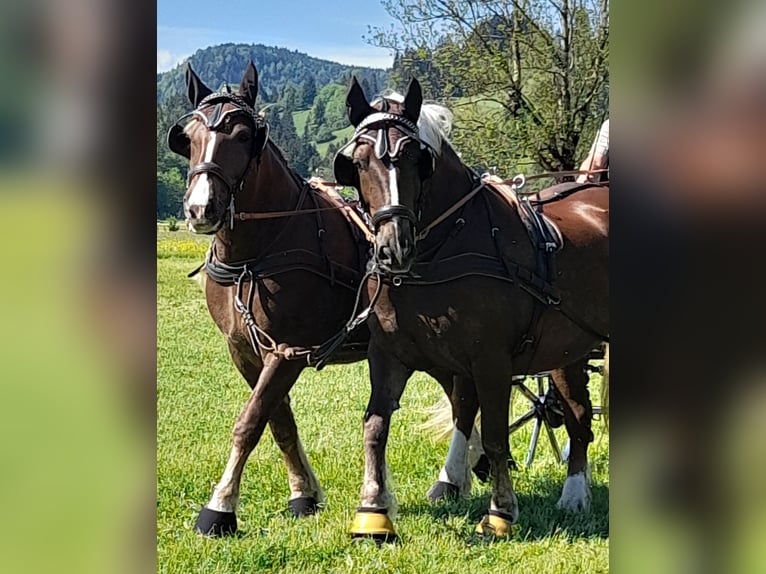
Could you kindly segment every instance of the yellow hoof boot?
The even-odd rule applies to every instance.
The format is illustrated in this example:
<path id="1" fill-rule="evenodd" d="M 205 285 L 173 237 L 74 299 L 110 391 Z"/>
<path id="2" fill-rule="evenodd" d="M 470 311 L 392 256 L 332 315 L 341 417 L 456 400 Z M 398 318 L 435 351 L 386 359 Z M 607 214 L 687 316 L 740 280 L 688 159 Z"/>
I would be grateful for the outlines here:
<path id="1" fill-rule="evenodd" d="M 476 527 L 476 532 L 481 535 L 491 537 L 500 538 L 513 536 L 518 530 L 518 525 L 513 523 L 510 515 L 498 511 L 490 510 L 489 514 L 485 515 Z"/>
<path id="2" fill-rule="evenodd" d="M 359 508 L 354 518 L 351 528 L 351 537 L 354 539 L 371 538 L 379 542 L 391 542 L 396 540 L 397 536 L 391 519 L 388 517 L 386 509 L 369 508 Z"/>

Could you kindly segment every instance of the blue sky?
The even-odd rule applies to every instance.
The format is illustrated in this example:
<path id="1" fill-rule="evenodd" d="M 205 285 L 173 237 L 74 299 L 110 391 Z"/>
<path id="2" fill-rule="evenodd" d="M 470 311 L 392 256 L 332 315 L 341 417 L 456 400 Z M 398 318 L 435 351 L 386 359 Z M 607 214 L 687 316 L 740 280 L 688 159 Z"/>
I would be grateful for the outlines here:
<path id="1" fill-rule="evenodd" d="M 369 25 L 386 28 L 395 22 L 385 11 L 379 0 L 325 0 L 321 2 L 311 2 L 296 0 L 157 0 L 157 71 L 166 71 L 200 48 L 228 42 L 273 45 L 307 53 L 312 56 L 347 64 L 380 67 L 390 67 L 393 58 L 388 50 L 374 47 L 363 40 L 362 36 L 367 34 Z"/>

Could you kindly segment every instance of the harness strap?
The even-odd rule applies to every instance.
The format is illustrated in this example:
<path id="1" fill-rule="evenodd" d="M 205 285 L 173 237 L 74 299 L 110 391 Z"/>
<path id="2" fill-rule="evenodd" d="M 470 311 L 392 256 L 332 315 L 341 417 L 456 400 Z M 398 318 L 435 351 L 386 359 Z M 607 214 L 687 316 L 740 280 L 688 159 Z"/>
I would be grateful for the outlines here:
<path id="1" fill-rule="evenodd" d="M 524 180 L 526 181 L 545 178 L 555 178 L 568 177 L 586 174 L 589 175 L 604 173 L 610 171 L 607 169 L 598 169 L 594 170 L 575 170 L 559 171 L 543 172 L 543 173 L 524 176 Z M 507 184 L 513 184 L 516 180 L 515 177 L 510 179 L 501 180 L 492 183 Z M 591 186 L 595 182 L 589 182 Z"/>
<path id="2" fill-rule="evenodd" d="M 423 228 L 417 235 L 417 240 L 419 241 L 425 238 L 433 228 L 437 226 L 454 213 L 469 201 L 480 191 L 485 188 L 486 183 L 482 181 L 479 185 L 466 195 L 464 196 L 438 217 Z"/>
<path id="3" fill-rule="evenodd" d="M 337 206 L 335 209 L 341 209 L 344 213 L 349 221 L 355 225 L 362 233 L 365 239 L 371 244 L 375 244 L 375 236 L 356 210 L 338 194 L 335 188 L 338 184 L 334 182 L 323 181 L 316 178 L 309 179 L 309 185 L 325 194 L 330 200 L 335 202 Z"/>
<path id="4" fill-rule="evenodd" d="M 395 286 L 402 285 L 423 286 L 443 284 L 471 276 L 479 276 L 491 278 L 517 285 L 547 308 L 551 308 L 560 312 L 579 327 L 598 339 L 609 342 L 609 336 L 596 330 L 561 301 L 560 294 L 556 288 L 533 272 L 510 260 L 475 252 L 466 252 L 432 262 L 415 263 L 409 275 L 398 275 L 393 278 L 385 277 L 385 281 Z"/>
<path id="5" fill-rule="evenodd" d="M 234 285 L 246 270 L 255 281 L 268 278 L 291 271 L 300 270 L 307 271 L 324 278 L 330 280 L 334 277 L 340 285 L 353 291 L 359 283 L 359 273 L 355 270 L 331 260 L 332 273 L 325 265 L 326 261 L 323 257 L 314 252 L 303 249 L 296 249 L 283 251 L 258 259 L 245 261 L 234 264 L 226 264 L 217 259 L 212 246 L 203 265 L 208 276 L 216 282 L 224 286 Z"/>

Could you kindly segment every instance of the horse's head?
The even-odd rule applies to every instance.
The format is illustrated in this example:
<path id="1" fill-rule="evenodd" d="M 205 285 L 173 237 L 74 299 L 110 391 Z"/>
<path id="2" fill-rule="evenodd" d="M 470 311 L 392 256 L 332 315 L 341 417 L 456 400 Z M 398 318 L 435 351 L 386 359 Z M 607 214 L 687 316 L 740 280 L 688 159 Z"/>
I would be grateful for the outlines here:
<path id="1" fill-rule="evenodd" d="M 405 96 L 394 95 L 376 100 L 371 106 L 357 81 L 354 77 L 346 101 L 349 119 L 356 130 L 351 142 L 337 153 L 334 166 L 336 180 L 343 185 L 352 185 L 358 189 L 363 203 L 370 214 L 376 237 L 375 260 L 382 269 L 394 273 L 406 273 L 411 267 L 415 254 L 416 228 L 418 222 L 423 183 L 430 177 L 433 169 L 433 150 L 422 140 L 417 124 L 422 104 L 421 87 L 415 78 L 411 81 Z"/>
<path id="2" fill-rule="evenodd" d="M 254 111 L 258 85 L 257 71 L 251 61 L 237 91 L 212 92 L 199 78 L 189 64 L 186 73 L 188 96 L 195 110 L 181 118 L 168 132 L 169 149 L 191 160 L 183 202 L 185 215 L 193 232 L 211 234 L 219 230 L 225 221 L 228 209 L 236 192 L 242 189 L 251 161 L 260 155 L 267 141 L 268 127 Z"/>

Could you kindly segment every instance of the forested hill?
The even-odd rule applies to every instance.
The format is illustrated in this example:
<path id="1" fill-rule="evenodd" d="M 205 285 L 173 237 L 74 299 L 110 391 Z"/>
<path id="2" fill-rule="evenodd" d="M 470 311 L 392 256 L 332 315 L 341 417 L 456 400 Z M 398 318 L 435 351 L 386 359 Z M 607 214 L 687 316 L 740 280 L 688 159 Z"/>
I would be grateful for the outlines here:
<path id="1" fill-rule="evenodd" d="M 190 57 L 192 66 L 199 76 L 210 88 L 217 89 L 225 82 L 237 87 L 248 63 L 252 59 L 259 73 L 259 92 L 263 101 L 272 102 L 279 100 L 279 94 L 289 83 L 315 93 L 306 95 L 306 107 L 310 106 L 317 91 L 326 85 L 333 83 L 345 84 L 353 73 L 375 93 L 387 86 L 389 75 L 387 70 L 350 66 L 312 57 L 296 51 L 257 44 L 230 44 L 214 46 L 199 50 Z M 185 94 L 185 65 L 181 65 L 157 76 L 157 94 L 158 102 L 164 101 L 173 96 Z"/>

